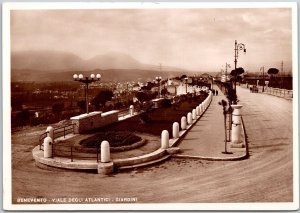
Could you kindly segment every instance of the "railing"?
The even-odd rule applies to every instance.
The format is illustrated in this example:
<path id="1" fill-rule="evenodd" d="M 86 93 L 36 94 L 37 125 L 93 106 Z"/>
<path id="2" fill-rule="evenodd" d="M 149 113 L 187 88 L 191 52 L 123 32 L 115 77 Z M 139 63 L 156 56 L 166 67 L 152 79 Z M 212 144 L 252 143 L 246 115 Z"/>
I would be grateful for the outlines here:
<path id="1" fill-rule="evenodd" d="M 54 129 L 54 133 L 53 140 L 63 136 L 65 139 L 65 136 L 69 134 L 74 133 L 74 124 L 70 124 L 72 125 L 69 125 L 57 128 Z M 48 132 L 47 131 L 42 134 L 41 134 L 39 138 L 39 142 L 40 150 L 42 150 L 42 148 L 44 140 L 47 136 Z"/>
<path id="2" fill-rule="evenodd" d="M 98 163 L 100 159 L 99 153 L 100 155 L 100 147 L 88 148 L 86 149 L 89 151 L 83 151 L 77 147 L 73 146 L 75 145 L 70 145 L 58 143 L 53 143 L 52 148 L 52 158 L 55 157 L 60 157 L 69 158 L 72 163 L 75 160 L 73 159 L 80 160 L 96 160 Z"/>
<path id="3" fill-rule="evenodd" d="M 65 139 L 65 136 L 69 134 L 74 132 L 74 126 L 72 123 L 71 125 L 65 126 L 59 128 L 55 128 L 54 131 L 54 139 L 59 138 L 57 137 L 62 137 L 62 135 Z"/>
<path id="4" fill-rule="evenodd" d="M 265 86 L 264 89 L 264 93 L 280 97 L 289 98 L 293 98 L 293 90 L 290 90 L 278 88 L 269 87 Z M 262 93 L 263 91 L 263 86 L 257 86 L 258 90 L 258 92 Z M 245 84 L 241 84 L 241 85 L 243 88 L 247 88 Z M 248 88 L 252 87 L 253 89 L 253 85 L 248 85 Z"/>
<path id="5" fill-rule="evenodd" d="M 40 135 L 39 140 L 39 145 L 41 151 L 42 149 L 42 147 L 44 139 L 47 137 L 48 132 L 47 131 L 45 132 L 44 133 Z"/>
<path id="6" fill-rule="evenodd" d="M 283 97 L 293 98 L 293 90 L 289 90 L 285 89 L 275 88 L 268 87 L 266 88 L 265 89 L 265 93 L 271 94 L 276 96 Z"/>

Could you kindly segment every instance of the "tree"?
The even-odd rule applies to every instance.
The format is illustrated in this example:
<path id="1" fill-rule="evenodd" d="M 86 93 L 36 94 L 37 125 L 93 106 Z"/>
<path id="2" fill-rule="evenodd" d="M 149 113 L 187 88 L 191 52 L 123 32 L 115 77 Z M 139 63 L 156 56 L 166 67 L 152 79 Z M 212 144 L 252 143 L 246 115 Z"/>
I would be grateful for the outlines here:
<path id="1" fill-rule="evenodd" d="M 57 117 L 60 117 L 60 115 L 64 108 L 64 103 L 56 103 L 52 105 L 52 111 L 55 115 L 56 114 Z"/>
<path id="2" fill-rule="evenodd" d="M 140 102 L 143 102 L 149 100 L 149 99 L 148 95 L 144 92 L 137 92 L 136 97 Z"/>
<path id="3" fill-rule="evenodd" d="M 97 110 L 101 105 L 105 105 L 106 102 L 112 100 L 113 94 L 114 93 L 110 90 L 102 90 L 95 96 L 96 97 L 92 99 L 91 104 L 95 106 Z"/>
<path id="4" fill-rule="evenodd" d="M 279 70 L 276 68 L 270 68 L 267 73 L 270 75 L 273 75 L 278 74 Z"/>
<path id="5" fill-rule="evenodd" d="M 161 95 L 164 95 L 162 96 L 169 94 L 168 90 L 165 88 L 164 87 L 161 91 Z"/>
<path id="6" fill-rule="evenodd" d="M 77 106 L 80 108 L 81 112 L 84 112 L 86 109 L 86 104 L 85 100 L 82 100 L 77 102 Z"/>
<path id="7" fill-rule="evenodd" d="M 23 103 L 21 99 L 19 98 L 13 98 L 12 96 L 11 102 L 11 106 L 13 111 L 18 111 L 23 109 L 22 104 L 23 106 Z"/>
<path id="8" fill-rule="evenodd" d="M 225 144 L 225 148 L 224 152 L 221 153 L 228 154 L 232 154 L 232 153 L 227 151 L 227 129 L 226 124 L 227 126 L 226 118 L 226 114 L 230 112 L 228 111 L 231 109 L 227 108 L 229 109 L 226 109 L 227 105 L 227 102 L 226 101 L 222 99 L 219 103 L 219 105 L 221 105 L 223 109 L 224 122 L 225 138 L 224 142 Z"/>
<path id="9" fill-rule="evenodd" d="M 232 70 L 230 74 L 232 76 L 236 76 L 237 75 L 238 76 L 244 73 L 245 72 L 243 68 L 241 67 L 237 68 L 236 70 Z"/>
<path id="10" fill-rule="evenodd" d="M 270 68 L 267 72 L 270 76 L 271 74 L 271 80 L 269 84 L 269 86 L 276 86 L 277 82 L 275 81 L 277 80 L 272 77 L 277 74 L 278 74 L 279 70 L 276 68 Z"/>
<path id="11" fill-rule="evenodd" d="M 188 75 L 183 75 L 179 78 L 182 80 L 188 77 L 186 76 Z"/>
<path id="12" fill-rule="evenodd" d="M 21 125 L 26 125 L 30 120 L 30 116 L 31 116 L 29 111 L 26 109 L 24 110 L 23 110 L 17 114 L 16 119 L 19 123 Z"/>

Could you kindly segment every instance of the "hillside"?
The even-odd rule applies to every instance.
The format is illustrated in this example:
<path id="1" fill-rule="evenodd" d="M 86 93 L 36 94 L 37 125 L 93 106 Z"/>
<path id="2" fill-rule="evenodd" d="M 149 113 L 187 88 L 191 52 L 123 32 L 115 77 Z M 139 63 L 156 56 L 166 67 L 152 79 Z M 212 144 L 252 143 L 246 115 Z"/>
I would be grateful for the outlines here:
<path id="1" fill-rule="evenodd" d="M 127 69 L 113 69 L 101 70 L 99 69 L 91 71 L 63 71 L 65 70 L 59 71 L 52 71 L 30 70 L 27 69 L 23 70 L 12 70 L 11 77 L 11 82 L 22 81 L 48 82 L 61 81 L 73 81 L 73 74 L 83 74 L 84 76 L 88 76 L 92 73 L 96 74 L 100 73 L 102 77 L 101 80 L 104 81 L 129 81 L 136 80 L 149 81 L 154 80 L 156 76 L 160 75 L 164 78 L 169 77 L 173 77 L 178 76 L 183 74 L 185 72 L 174 72 L 168 71 L 162 72 L 151 70 Z"/>
<path id="2" fill-rule="evenodd" d="M 13 52 L 11 55 L 11 81 L 35 81 L 40 82 L 44 81 L 71 80 L 74 73 L 88 75 L 92 73 L 100 73 L 103 77 L 103 81 L 125 81 L 141 79 L 144 80 L 151 80 L 155 78 L 155 76 L 160 75 L 163 77 L 170 77 L 186 73 L 188 71 L 168 66 L 162 66 L 162 72 L 159 72 L 159 65 L 150 65 L 142 63 L 128 55 L 120 53 L 112 53 L 97 55 L 89 59 L 85 60 L 74 54 L 66 52 L 56 51 L 23 51 L 21 52 Z"/>

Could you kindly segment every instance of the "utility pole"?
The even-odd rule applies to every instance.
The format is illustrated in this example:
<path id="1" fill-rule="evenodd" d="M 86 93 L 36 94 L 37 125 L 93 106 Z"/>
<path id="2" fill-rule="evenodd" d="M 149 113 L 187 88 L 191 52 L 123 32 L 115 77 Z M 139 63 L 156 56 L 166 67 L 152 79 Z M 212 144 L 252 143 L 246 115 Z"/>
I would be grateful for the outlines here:
<path id="1" fill-rule="evenodd" d="M 281 86 L 283 89 L 283 60 L 281 63 Z"/>
<path id="2" fill-rule="evenodd" d="M 263 85 L 262 92 L 264 92 L 265 79 L 264 72 L 264 66 L 262 67 L 261 68 L 263 75 Z"/>
<path id="3" fill-rule="evenodd" d="M 225 80 L 227 83 L 227 61 L 226 63 L 225 76 Z"/>

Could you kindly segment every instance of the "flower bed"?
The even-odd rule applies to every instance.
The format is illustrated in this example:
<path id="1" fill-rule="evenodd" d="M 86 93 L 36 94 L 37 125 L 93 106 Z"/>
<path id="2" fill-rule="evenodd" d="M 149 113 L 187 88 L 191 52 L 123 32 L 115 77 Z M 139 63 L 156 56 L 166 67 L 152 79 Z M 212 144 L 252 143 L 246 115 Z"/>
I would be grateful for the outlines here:
<path id="1" fill-rule="evenodd" d="M 138 142 L 142 140 L 142 138 L 132 133 L 125 131 L 106 131 L 104 132 L 100 132 L 94 135 L 93 136 L 83 140 L 81 140 L 79 144 L 83 147 L 90 148 L 100 147 L 102 141 L 107 140 L 105 141 L 109 141 L 110 146 L 113 147 L 122 147 L 131 145 Z"/>

